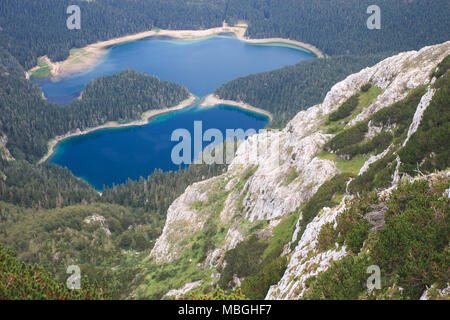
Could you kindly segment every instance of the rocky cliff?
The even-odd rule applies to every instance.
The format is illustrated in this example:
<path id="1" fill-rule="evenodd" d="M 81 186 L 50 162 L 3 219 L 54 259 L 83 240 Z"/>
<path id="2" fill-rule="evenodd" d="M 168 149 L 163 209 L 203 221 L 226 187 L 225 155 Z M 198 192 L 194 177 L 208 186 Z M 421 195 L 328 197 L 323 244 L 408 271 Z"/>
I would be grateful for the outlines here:
<path id="1" fill-rule="evenodd" d="M 448 163 L 448 156 L 432 151 L 417 162 L 417 171 L 413 173 L 403 160 L 402 151 L 415 143 L 414 136 L 439 90 L 443 91 L 441 78 L 448 76 L 439 72 L 438 66 L 450 52 L 450 42 L 398 54 L 348 77 L 330 90 L 322 103 L 300 112 L 281 131 L 271 130 L 252 136 L 240 145 L 232 163 L 223 175 L 191 185 L 169 208 L 165 226 L 148 259 L 163 269 L 169 265 L 186 263 L 187 273 L 180 269 L 170 276 L 183 278 L 178 284 L 169 284 L 166 291 L 183 288 L 186 283 L 195 282 L 197 290 L 207 291 L 218 283 L 223 287 L 232 288 L 243 286 L 251 293 L 258 282 L 255 278 L 263 278 L 273 261 L 280 261 L 279 278 L 273 277 L 262 285 L 267 299 L 298 299 L 304 296 L 310 278 L 323 274 L 333 263 L 354 252 L 345 243 L 323 250 L 318 249 L 319 237 L 324 225 L 337 227 L 336 219 L 352 206 L 351 200 L 366 191 L 377 190 L 381 194 L 388 195 L 403 177 L 415 175 L 429 169 L 429 163 L 439 162 L 433 169 L 442 169 L 442 158 Z M 356 95 L 359 100 L 351 112 L 343 114 L 337 121 L 330 121 L 330 113 L 343 113 L 343 105 Z M 245 248 L 255 248 L 247 255 L 255 254 L 245 267 L 234 261 Z M 145 297 L 145 280 L 137 292 Z M 434 103 L 448 103 L 437 98 Z"/>

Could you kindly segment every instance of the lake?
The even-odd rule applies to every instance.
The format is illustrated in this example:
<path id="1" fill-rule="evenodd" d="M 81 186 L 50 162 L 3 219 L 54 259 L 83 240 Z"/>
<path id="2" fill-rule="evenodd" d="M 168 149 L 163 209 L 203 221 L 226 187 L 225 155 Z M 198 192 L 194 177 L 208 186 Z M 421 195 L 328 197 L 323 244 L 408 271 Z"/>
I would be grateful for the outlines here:
<path id="1" fill-rule="evenodd" d="M 98 130 L 86 135 L 73 137 L 65 140 L 59 144 L 49 162 L 68 167 L 75 175 L 87 181 L 98 190 L 102 190 L 103 185 L 109 186 L 125 182 L 129 178 L 136 180 L 141 176 L 146 177 L 157 168 L 163 169 L 165 171 L 179 169 L 179 165 L 173 163 L 171 157 L 172 148 L 180 142 L 171 140 L 172 132 L 177 129 L 187 129 L 190 133 L 193 141 L 194 137 L 194 121 L 202 121 L 203 132 L 211 128 L 215 128 L 223 132 L 231 127 L 240 128 L 246 130 L 250 128 L 258 130 L 266 126 L 268 119 L 264 116 L 249 112 L 244 112 L 234 107 L 223 105 L 210 108 L 202 108 L 195 105 L 189 108 L 162 115 L 152 118 L 148 124 L 141 126 Z M 204 142 L 203 147 L 207 146 L 210 142 Z M 190 152 L 194 155 L 193 144 Z"/>
<path id="2" fill-rule="evenodd" d="M 197 40 L 176 40 L 164 37 L 155 37 L 117 45 L 111 48 L 103 60 L 87 71 L 64 78 L 56 82 L 48 80 L 35 80 L 41 87 L 48 100 L 64 105 L 76 98 L 88 82 L 101 76 L 113 74 L 127 68 L 131 68 L 170 81 L 176 82 L 185 86 L 196 96 L 203 97 L 213 92 L 215 88 L 232 79 L 258 72 L 272 70 L 313 58 L 314 54 L 285 45 L 260 45 L 248 44 L 226 35 L 221 35 Z M 75 175 L 87 181 L 99 191 L 104 186 L 123 183 L 129 178 L 134 180 L 142 176 L 146 177 L 157 169 L 166 171 L 180 168 L 171 161 L 171 150 L 179 142 L 172 142 L 170 138 L 173 131 L 181 128 L 193 133 L 194 121 L 202 121 L 203 129 L 216 128 L 225 134 L 225 129 L 262 129 L 268 124 L 268 118 L 259 114 L 231 106 L 221 105 L 209 108 L 199 108 L 197 103 L 188 108 L 155 117 L 147 125 L 112 129 L 103 129 L 82 136 L 72 137 L 59 143 L 49 161 L 69 168 Z"/>

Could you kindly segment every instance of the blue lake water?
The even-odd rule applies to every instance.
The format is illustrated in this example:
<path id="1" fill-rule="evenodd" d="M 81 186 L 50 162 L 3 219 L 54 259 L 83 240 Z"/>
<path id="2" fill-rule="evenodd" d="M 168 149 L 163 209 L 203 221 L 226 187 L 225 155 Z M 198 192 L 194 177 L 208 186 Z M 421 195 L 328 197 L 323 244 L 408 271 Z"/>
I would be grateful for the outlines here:
<path id="1" fill-rule="evenodd" d="M 49 80 L 37 80 L 47 98 L 60 104 L 65 105 L 74 99 L 89 81 L 98 77 L 115 73 L 127 68 L 132 68 L 163 79 L 176 82 L 185 86 L 194 94 L 201 97 L 211 93 L 222 84 L 230 80 L 253 73 L 271 70 L 315 57 L 310 53 L 284 45 L 249 45 L 229 36 L 215 36 L 198 40 L 177 40 L 159 37 L 131 42 L 112 47 L 103 60 L 88 71 L 53 82 Z M 202 121 L 203 132 L 210 128 L 217 128 L 225 135 L 226 129 L 263 129 L 269 121 L 267 117 L 231 106 L 221 105 L 209 108 L 200 108 L 195 103 L 192 107 L 153 118 L 148 124 L 141 126 L 100 130 L 81 136 L 70 138 L 58 144 L 54 153 L 48 161 L 67 167 L 77 176 L 87 181 L 99 191 L 105 186 L 123 183 L 129 178 L 134 180 L 142 176 L 146 177 L 157 169 L 166 171 L 180 169 L 179 165 L 174 164 L 171 159 L 172 148 L 179 142 L 171 142 L 172 131 L 182 128 L 187 130 L 193 135 L 194 121 Z"/>
<path id="2" fill-rule="evenodd" d="M 181 141 L 171 141 L 172 132 L 177 129 L 185 129 L 189 131 L 191 140 L 191 154 L 194 159 L 194 121 L 202 121 L 202 133 L 211 128 L 219 129 L 225 137 L 225 130 L 232 128 L 253 129 L 258 130 L 264 128 L 268 121 L 267 117 L 230 106 L 222 105 L 209 108 L 200 108 L 195 105 L 190 108 L 161 115 L 150 120 L 148 124 L 141 126 L 98 130 L 86 135 L 74 137 L 64 140 L 59 144 L 49 162 L 68 167 L 75 175 L 87 181 L 98 190 L 102 190 L 103 185 L 109 186 L 125 182 L 129 178 L 136 180 L 141 176 L 146 177 L 159 167 L 165 171 L 179 169 L 179 165 L 174 164 L 171 158 L 172 148 Z M 212 142 L 203 142 L 202 149 Z"/>
<path id="3" fill-rule="evenodd" d="M 54 102 L 65 105 L 78 96 L 83 87 L 92 80 L 99 77 L 113 74 L 125 69 L 130 68 L 156 76 L 161 79 L 175 82 L 184 85 L 195 95 L 200 97 L 211 93 L 222 84 L 237 77 L 259 72 L 277 69 L 287 65 L 291 65 L 314 57 L 311 53 L 284 45 L 253 45 L 242 42 L 231 36 L 215 36 L 198 40 L 175 40 L 165 37 L 157 37 L 116 45 L 109 51 L 104 59 L 88 71 L 53 82 L 49 79 L 35 80 L 41 87 L 47 99 Z"/>

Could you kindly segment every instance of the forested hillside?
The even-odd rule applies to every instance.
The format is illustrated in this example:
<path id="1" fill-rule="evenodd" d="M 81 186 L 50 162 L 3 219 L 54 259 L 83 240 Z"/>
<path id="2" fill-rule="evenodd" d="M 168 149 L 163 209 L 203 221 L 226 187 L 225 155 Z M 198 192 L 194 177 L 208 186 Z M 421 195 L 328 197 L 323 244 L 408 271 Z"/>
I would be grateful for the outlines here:
<path id="1" fill-rule="evenodd" d="M 0 159 L 0 170 L 4 175 L 0 182 L 0 200 L 24 207 L 39 209 L 59 208 L 69 205 L 91 202 L 95 200 L 98 196 L 94 189 L 86 182 L 74 176 L 67 168 L 63 168 L 57 165 L 45 163 L 41 165 L 34 165 L 24 160 L 8 162 Z"/>
<path id="2" fill-rule="evenodd" d="M 273 114 L 273 120 L 270 125 L 274 127 L 282 127 L 299 112 L 322 101 L 325 95 L 334 84 L 342 80 L 349 75 L 376 63 L 384 58 L 389 54 L 377 54 L 364 56 L 338 56 L 312 60 L 303 62 L 277 70 L 254 74 L 233 80 L 216 89 L 214 93 L 224 100 L 242 101 L 251 105 L 267 110 Z"/>
<path id="3" fill-rule="evenodd" d="M 14 250 L 19 260 L 42 265 L 55 276 L 59 282 L 67 278 L 66 269 L 69 264 L 79 264 L 82 272 L 90 282 L 107 283 L 108 296 L 116 298 L 125 297 L 130 291 L 130 283 L 139 271 L 138 263 L 143 256 L 135 253 L 151 249 L 155 240 L 160 234 L 164 225 L 167 208 L 191 183 L 221 174 L 226 167 L 218 165 L 210 166 L 206 165 L 194 166 L 175 172 L 164 172 L 158 171 L 148 177 L 135 182 L 130 180 L 126 184 L 105 189 L 101 197 L 86 183 L 77 179 L 67 170 L 54 165 L 43 165 L 33 166 L 23 161 L 19 163 L 15 162 L 2 165 L 7 179 L 0 181 L 0 243 Z M 148 253 L 143 253 L 144 258 Z"/>
<path id="4" fill-rule="evenodd" d="M 187 2 L 183 0 L 120 1 L 114 0 L 83 1 L 79 0 L 46 0 L 32 1 L 22 0 L 18 1 L 4 0 L 0 8 L 1 44 L 9 49 L 27 70 L 36 64 L 37 57 L 47 54 L 51 59 L 57 61 L 65 59 L 68 55 L 71 48 L 78 48 L 95 42 L 142 31 L 149 30 L 155 27 L 173 29 L 194 29 L 214 27 L 222 24 L 226 0 L 199 0 Z M 69 5 L 77 5 L 81 8 L 82 26 L 80 30 L 68 30 L 66 26 L 67 17 L 66 10 Z"/>
<path id="5" fill-rule="evenodd" d="M 76 100 L 65 107 L 43 100 L 40 88 L 25 78 L 23 69 L 16 60 L 6 51 L 0 49 L 0 133 L 5 134 L 8 139 L 6 147 L 16 159 L 25 159 L 33 162 L 42 157 L 47 151 L 47 142 L 56 136 L 78 129 L 82 130 L 86 128 L 95 127 L 110 121 L 118 121 L 123 122 L 139 119 L 144 111 L 174 106 L 189 97 L 189 93 L 187 89 L 177 84 L 169 82 L 131 70 L 125 70 L 114 75 L 96 79 L 87 85 L 81 100 Z"/>
<path id="6" fill-rule="evenodd" d="M 348 1 L 330 0 L 199 0 L 193 1 L 175 0 L 123 1 L 115 0 L 77 1 L 61 0 L 41 0 L 37 1 L 15 0 L 3 0 L 0 8 L 1 44 L 9 50 L 27 70 L 35 65 L 37 57 L 47 54 L 54 61 L 62 60 L 68 56 L 71 48 L 84 46 L 88 44 L 150 29 L 154 27 L 169 29 L 197 29 L 221 26 L 224 19 L 232 24 L 244 19 L 249 25 L 248 36 L 255 38 L 280 37 L 293 39 L 313 44 L 328 55 L 356 54 L 368 54 L 389 51 L 401 51 L 420 48 L 427 45 L 446 41 L 450 30 L 450 25 L 446 22 L 450 13 L 450 3 L 445 0 L 421 1 L 386 0 L 352 0 Z M 81 30 L 71 31 L 66 28 L 66 8 L 73 3 L 81 7 L 82 23 Z M 369 30 L 366 26 L 366 21 L 369 16 L 366 12 L 368 5 L 380 5 L 382 17 L 382 28 L 378 30 Z"/>
<path id="7" fill-rule="evenodd" d="M 391 298 L 417 298 L 431 283 L 441 290 L 448 284 L 449 190 L 449 141 L 450 55 L 440 63 L 435 60 L 443 46 L 405 63 L 381 67 L 376 77 L 360 79 L 345 88 L 348 92 L 333 92 L 326 108 L 296 117 L 284 131 L 283 160 L 277 169 L 241 162 L 229 170 L 225 165 L 196 165 L 174 172 L 155 171 L 152 175 L 107 188 L 100 194 L 65 168 L 37 161 L 46 153 L 48 141 L 56 136 L 101 125 L 109 121 L 126 122 L 139 119 L 144 111 L 174 106 L 190 95 L 185 87 L 131 70 L 96 79 L 86 86 L 81 98 L 64 107 L 45 100 L 39 87 L 25 77 L 25 71 L 36 65 L 38 56 L 47 55 L 53 62 L 65 59 L 72 48 L 154 28 L 177 29 L 202 29 L 245 21 L 249 25 L 247 36 L 254 38 L 283 37 L 314 44 L 328 57 L 229 81 L 214 92 L 222 98 L 242 101 L 269 111 L 274 115 L 273 127 L 284 127 L 298 112 L 321 102 L 336 82 L 397 52 L 448 41 L 450 4 L 447 0 L 417 1 L 391 0 L 94 0 L 2 0 L 0 7 L 0 299 L 63 299 L 162 298 L 171 289 L 177 289 L 192 281 L 204 281 L 191 296 L 205 298 L 264 298 L 273 285 L 280 284 L 274 296 L 285 290 L 281 279 L 303 285 L 301 276 L 320 270 L 306 282 L 304 298 L 322 299 Z M 361 285 L 368 263 L 378 263 L 387 273 L 385 287 L 376 295 L 369 295 Z M 78 264 L 84 276 L 82 291 L 68 291 L 65 285 L 67 265 Z M 382 11 L 382 30 L 367 30 L 367 6 L 378 4 Z M 81 6 L 82 30 L 68 30 L 66 8 L 74 4 Z M 400 184 L 389 200 L 383 195 L 401 174 L 426 177 Z M 353 200 L 336 220 L 323 226 L 315 223 L 343 208 L 347 196 Z M 317 239 L 305 238 L 306 248 L 295 249 L 310 225 L 318 232 Z M 160 263 L 152 252 L 161 235 L 160 248 L 176 248 L 158 255 L 173 261 Z M 382 94 L 385 99 L 361 121 L 353 123 Z M 385 225 L 374 229 L 369 220 L 380 211 Z M 422 117 L 416 118 L 418 106 L 428 95 L 432 95 Z M 343 251 L 347 256 L 331 264 L 326 252 L 337 255 Z M 289 264 L 309 264 L 302 274 Z M 162 237 L 166 219 L 168 228 L 171 237 Z M 417 121 L 417 132 L 409 134 L 413 121 Z M 304 250 L 305 258 L 290 259 Z M 233 291 L 237 277 L 241 289 Z M 301 292 L 289 289 L 295 299 Z M 318 269 L 329 262 L 329 270 Z M 188 196 L 176 202 L 187 190 Z"/>
<path id="8" fill-rule="evenodd" d="M 418 49 L 429 44 L 439 43 L 447 40 L 450 33 L 450 26 L 444 22 L 450 13 L 450 4 L 447 0 L 427 1 L 377 0 L 350 0 L 346 1 L 332 0 L 270 0 L 266 1 L 252 0 L 230 0 L 227 10 L 227 17 L 243 19 L 249 22 L 248 33 L 250 37 L 258 38 L 275 37 L 279 36 L 310 43 L 319 48 L 328 55 L 335 55 L 350 54 L 354 55 L 393 51 L 403 51 L 413 49 Z M 368 17 L 367 8 L 372 5 L 378 5 L 381 10 L 381 30 L 369 30 L 366 25 Z"/>

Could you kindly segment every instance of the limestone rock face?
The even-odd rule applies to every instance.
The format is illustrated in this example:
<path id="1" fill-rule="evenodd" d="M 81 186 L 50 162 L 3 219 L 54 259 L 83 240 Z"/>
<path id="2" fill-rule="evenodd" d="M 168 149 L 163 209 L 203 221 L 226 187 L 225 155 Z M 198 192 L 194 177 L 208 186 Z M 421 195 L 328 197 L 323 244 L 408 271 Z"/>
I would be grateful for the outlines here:
<path id="1" fill-rule="evenodd" d="M 166 224 L 150 255 L 157 263 L 167 263 L 173 261 L 182 255 L 183 251 L 190 247 L 189 238 L 195 234 L 202 231 L 210 216 L 203 211 L 196 209 L 196 203 L 206 202 L 217 194 L 225 195 L 218 216 L 218 221 L 227 228 L 220 246 L 209 251 L 206 260 L 201 266 L 214 269 L 223 264 L 224 254 L 249 236 L 248 230 L 243 227 L 247 222 L 267 221 L 269 226 L 266 231 L 282 217 L 296 210 L 309 200 L 324 182 L 336 175 L 339 171 L 334 161 L 321 159 L 317 156 L 323 149 L 324 144 L 334 136 L 320 129 L 326 117 L 350 97 L 359 92 L 362 86 L 369 83 L 380 88 L 381 92 L 372 103 L 349 122 L 350 126 L 366 119 L 377 111 L 405 98 L 409 90 L 430 83 L 430 74 L 444 57 L 450 53 L 450 42 L 424 48 L 419 51 L 411 51 L 398 54 L 348 77 L 334 86 L 327 94 L 323 102 L 299 113 L 280 131 L 273 130 L 261 132 L 250 137 L 239 145 L 237 152 L 226 173 L 217 177 L 191 185 L 168 209 Z M 278 284 L 272 286 L 267 295 L 267 299 L 297 299 L 303 295 L 305 279 L 327 269 L 331 261 L 339 259 L 346 254 L 345 248 L 314 254 L 319 232 L 322 225 L 335 219 L 346 207 L 345 196 L 338 208 L 324 208 L 321 212 L 306 228 L 294 250 L 285 249 L 284 254 L 289 254 L 290 260 L 285 274 Z M 429 90 L 423 99 L 411 126 L 409 136 L 416 130 L 422 116 L 434 93 Z M 367 170 L 369 165 L 386 154 L 387 150 L 379 155 L 372 155 L 362 168 L 360 174 Z M 373 135 L 382 129 L 373 127 L 368 132 Z"/>
<path id="2" fill-rule="evenodd" d="M 8 139 L 6 135 L 3 135 L 0 131 L 0 158 L 4 159 L 6 161 L 10 161 L 14 160 L 14 159 L 7 148 L 6 147 L 6 146 Z"/>
<path id="3" fill-rule="evenodd" d="M 342 258 L 346 253 L 345 246 L 338 251 L 333 249 L 325 252 L 316 253 L 319 233 L 323 225 L 327 223 L 334 222 L 337 216 L 346 209 L 346 203 L 344 198 L 340 205 L 335 208 L 324 208 L 320 214 L 309 223 L 293 253 L 285 273 L 280 282 L 276 285 L 272 286 L 267 294 L 266 299 L 299 299 L 305 290 L 305 281 L 309 278 L 316 275 L 320 272 L 325 271 L 330 265 L 332 261 Z"/>
<path id="4" fill-rule="evenodd" d="M 188 187 L 184 193 L 172 203 L 168 210 L 166 221 L 162 234 L 158 239 L 150 255 L 155 258 L 157 262 L 162 263 L 170 262 L 179 257 L 183 250 L 182 243 L 187 237 L 201 230 L 208 217 L 202 215 L 192 209 L 192 205 L 196 202 L 206 200 L 208 196 L 209 191 L 211 191 L 210 186 L 213 185 L 216 177 L 208 180 L 196 183 Z"/>
<path id="5" fill-rule="evenodd" d="M 339 104 L 358 92 L 362 85 L 369 82 L 382 89 L 382 93 L 366 108 L 347 125 L 350 126 L 364 120 L 379 110 L 403 99 L 407 96 L 406 90 L 429 84 L 430 75 L 440 61 L 450 53 L 450 41 L 443 44 L 423 48 L 419 51 L 413 51 L 401 53 L 349 77 L 333 87 L 327 95 L 322 105 L 323 113 L 327 113 Z M 326 208 L 308 225 L 302 237 L 293 252 L 288 266 L 284 275 L 278 284 L 271 287 L 265 299 L 300 299 L 305 291 L 304 284 L 307 279 L 327 269 L 332 260 L 337 260 L 345 256 L 345 247 L 339 251 L 333 250 L 317 253 L 316 245 L 321 227 L 325 223 L 333 221 L 346 207 L 345 198 L 338 207 L 332 209 Z M 417 107 L 414 117 L 403 145 L 405 145 L 410 136 L 417 130 L 424 112 L 430 103 L 435 91 L 432 87 L 428 89 Z M 387 154 L 391 145 L 386 150 L 378 155 L 371 156 L 362 167 L 359 174 L 364 173 L 370 165 Z M 401 160 L 397 156 L 397 167 L 393 178 L 392 187 L 386 190 L 384 194 L 389 194 L 399 181 L 398 168 Z M 381 214 L 377 220 L 374 227 L 384 224 Z M 378 131 L 378 128 L 372 128 L 369 122 L 369 131 Z M 311 265 L 316 265 L 312 269 Z"/>

